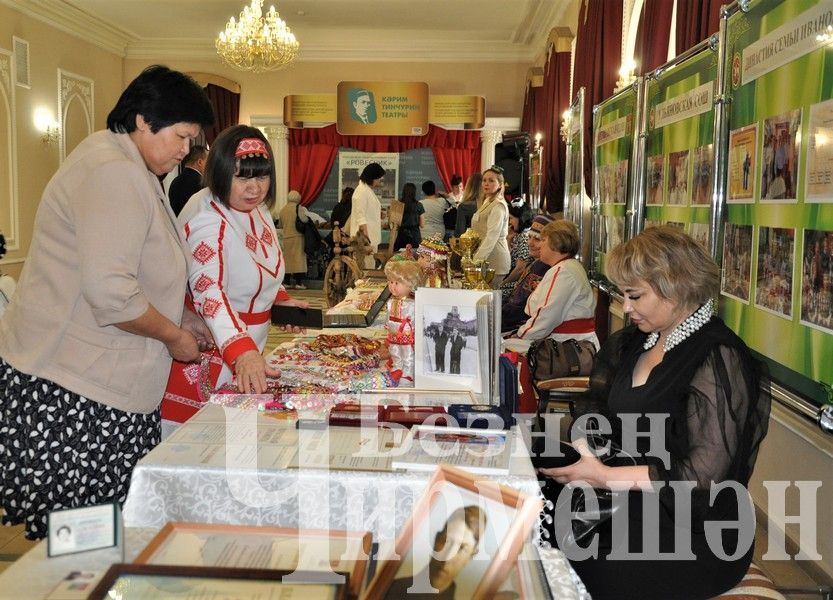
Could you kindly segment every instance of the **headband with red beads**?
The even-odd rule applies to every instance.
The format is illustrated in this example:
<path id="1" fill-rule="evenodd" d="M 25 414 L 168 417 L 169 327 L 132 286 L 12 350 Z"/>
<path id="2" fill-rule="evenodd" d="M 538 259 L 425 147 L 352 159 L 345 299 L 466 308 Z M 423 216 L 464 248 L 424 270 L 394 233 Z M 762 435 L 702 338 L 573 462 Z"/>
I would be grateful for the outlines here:
<path id="1" fill-rule="evenodd" d="M 238 144 L 235 153 L 235 158 L 245 157 L 262 156 L 265 158 L 269 158 L 269 153 L 266 144 L 263 140 L 256 138 L 242 138 Z"/>

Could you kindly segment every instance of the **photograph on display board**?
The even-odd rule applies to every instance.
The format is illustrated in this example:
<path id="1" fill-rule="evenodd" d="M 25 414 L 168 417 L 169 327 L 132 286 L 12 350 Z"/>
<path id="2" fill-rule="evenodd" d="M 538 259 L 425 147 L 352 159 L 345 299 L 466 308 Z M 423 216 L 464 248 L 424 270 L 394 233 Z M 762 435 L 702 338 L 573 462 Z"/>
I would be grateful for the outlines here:
<path id="1" fill-rule="evenodd" d="M 424 369 L 426 373 L 452 375 L 476 376 L 479 370 L 476 308 L 471 306 L 426 305 L 424 311 L 423 331 L 427 351 L 424 356 Z"/>
<path id="2" fill-rule="evenodd" d="M 606 253 L 607 251 L 607 218 L 603 215 L 597 214 L 593 216 L 594 222 L 593 232 L 594 236 L 593 244 L 594 248 L 597 252 Z"/>
<path id="3" fill-rule="evenodd" d="M 709 252 L 709 245 L 708 241 L 709 235 L 709 224 L 703 223 L 690 223 L 688 232 L 691 237 L 704 248 Z"/>
<path id="4" fill-rule="evenodd" d="M 752 225 L 742 225 L 727 223 L 725 227 L 722 258 L 721 293 L 734 298 L 748 304 L 750 297 L 750 284 L 753 230 Z"/>
<path id="5" fill-rule="evenodd" d="M 761 226 L 758 231 L 758 245 L 755 304 L 758 307 L 789 319 L 792 315 L 792 296 L 795 230 L 791 228 L 781 228 Z"/>
<path id="6" fill-rule="evenodd" d="M 649 156 L 647 160 L 646 195 L 646 205 L 662 205 L 663 201 L 665 176 L 664 178 L 665 159 L 665 155 L 657 155 L 653 156 Z"/>
<path id="7" fill-rule="evenodd" d="M 804 234 L 801 283 L 801 312 L 800 319 L 802 323 L 828 331 L 833 331 L 833 231 L 826 231 L 805 229 Z"/>
<path id="8" fill-rule="evenodd" d="M 689 150 L 681 151 L 669 153 L 668 172 L 668 181 L 667 196 L 669 205 L 684 206 L 688 204 L 688 168 Z"/>
<path id="9" fill-rule="evenodd" d="M 625 224 L 624 217 L 620 216 L 606 216 L 607 224 L 607 243 L 606 252 L 609 252 L 624 241 L 624 232 Z"/>
<path id="10" fill-rule="evenodd" d="M 833 202 L 833 142 L 833 100 L 828 100 L 824 102 L 810 106 L 809 128 L 807 157 L 805 202 Z"/>
<path id="11" fill-rule="evenodd" d="M 799 140 L 801 124 L 801 110 L 797 109 L 787 113 L 765 119 L 763 127 L 763 142 L 761 180 L 761 201 L 779 201 L 796 202 L 797 196 L 799 165 Z"/>
<path id="12" fill-rule="evenodd" d="M 728 203 L 749 203 L 754 202 L 755 194 L 755 174 L 757 139 L 757 124 L 754 124 L 731 131 L 729 139 L 728 166 Z"/>
<path id="13" fill-rule="evenodd" d="M 652 227 L 656 227 L 664 224 L 664 222 L 656 220 L 646 220 L 644 225 L 644 229 L 647 229 Z"/>
<path id="14" fill-rule="evenodd" d="M 604 204 L 610 204 L 614 203 L 615 187 L 615 181 L 614 174 L 615 172 L 614 165 L 605 165 L 600 167 L 598 173 L 600 202 Z"/>
<path id="15" fill-rule="evenodd" d="M 625 159 L 612 166 L 614 169 L 615 189 L 614 202 L 618 204 L 625 204 L 627 200 L 627 186 L 628 178 L 629 160 Z"/>
<path id="16" fill-rule="evenodd" d="M 711 200 L 713 183 L 713 143 L 696 148 L 693 152 L 692 163 L 692 205 L 709 205 Z"/>

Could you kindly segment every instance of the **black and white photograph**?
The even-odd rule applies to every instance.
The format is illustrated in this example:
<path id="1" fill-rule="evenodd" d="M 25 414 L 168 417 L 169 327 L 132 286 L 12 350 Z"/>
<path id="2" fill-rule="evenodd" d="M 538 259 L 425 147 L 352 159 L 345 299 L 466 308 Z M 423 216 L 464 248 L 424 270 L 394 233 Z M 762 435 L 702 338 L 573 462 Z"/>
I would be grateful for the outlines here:
<path id="1" fill-rule="evenodd" d="M 807 325 L 827 331 L 833 331 L 833 231 L 812 230 L 806 229 L 803 236 L 804 240 L 802 258 L 801 301 L 801 322 Z"/>
<path id="2" fill-rule="evenodd" d="M 425 372 L 438 374 L 475 376 L 478 372 L 479 366 L 477 340 L 477 325 L 476 310 L 474 306 L 442 305 L 430 305 L 425 307 L 423 331 L 427 352 L 423 357 Z"/>
<path id="3" fill-rule="evenodd" d="M 761 226 L 758 232 L 758 244 L 755 305 L 772 313 L 789 319 L 792 315 L 792 298 L 795 230 L 791 228 L 781 228 Z"/>

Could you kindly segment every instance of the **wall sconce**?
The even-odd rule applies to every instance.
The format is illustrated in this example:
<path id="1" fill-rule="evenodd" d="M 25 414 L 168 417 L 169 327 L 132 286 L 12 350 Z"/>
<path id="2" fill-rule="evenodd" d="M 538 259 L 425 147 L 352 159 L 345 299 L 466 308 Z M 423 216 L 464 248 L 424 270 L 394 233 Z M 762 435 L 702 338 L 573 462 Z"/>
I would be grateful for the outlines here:
<path id="1" fill-rule="evenodd" d="M 561 125 L 560 130 L 560 134 L 564 142 L 567 143 L 569 140 L 570 134 L 571 116 L 571 112 L 568 108 L 562 115 Z"/>
<path id="2" fill-rule="evenodd" d="M 534 137 L 534 144 L 533 153 L 537 154 L 540 151 L 541 147 L 541 142 L 543 135 L 539 132 L 537 132 Z"/>
<path id="3" fill-rule="evenodd" d="M 44 108 L 39 108 L 35 111 L 34 118 L 34 123 L 37 130 L 42 133 L 42 142 L 47 145 L 51 145 L 57 143 L 60 131 L 60 124 L 56 121 L 49 110 Z"/>
<path id="4" fill-rule="evenodd" d="M 632 84 L 636 78 L 635 74 L 636 66 L 635 62 L 631 59 L 623 63 L 619 71 L 619 78 L 616 83 L 616 92 Z"/>

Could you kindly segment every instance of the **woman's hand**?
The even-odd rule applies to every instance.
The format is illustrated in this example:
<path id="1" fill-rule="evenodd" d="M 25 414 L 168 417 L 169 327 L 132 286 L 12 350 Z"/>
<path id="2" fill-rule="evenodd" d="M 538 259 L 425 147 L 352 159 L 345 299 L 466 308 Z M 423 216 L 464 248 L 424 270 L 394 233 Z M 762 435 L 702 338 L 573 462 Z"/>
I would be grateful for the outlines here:
<path id="1" fill-rule="evenodd" d="M 165 344 L 170 356 L 174 359 L 181 362 L 196 362 L 200 360 L 200 350 L 197 338 L 189 331 L 179 327 L 177 336 L 173 339 Z"/>
<path id="2" fill-rule="evenodd" d="M 187 307 L 183 311 L 181 323 L 181 328 L 192 333 L 196 339 L 200 351 L 205 351 L 212 350 L 215 346 L 211 332 L 201 317 Z"/>
<path id="3" fill-rule="evenodd" d="M 583 481 L 595 488 L 609 488 L 608 483 L 611 479 L 613 468 L 605 465 L 596 457 L 584 439 L 579 439 L 573 445 L 581 456 L 579 461 L 571 465 L 559 468 L 539 469 L 539 472 L 554 479 L 559 483 L 567 485 L 575 481 Z"/>
<path id="4" fill-rule="evenodd" d="M 255 350 L 250 350 L 238 356 L 234 363 L 234 371 L 238 389 L 242 393 L 249 393 L 260 394 L 265 392 L 267 388 L 267 376 L 276 377 L 280 376 L 280 371 L 268 366 L 265 360 L 261 354 Z"/>

